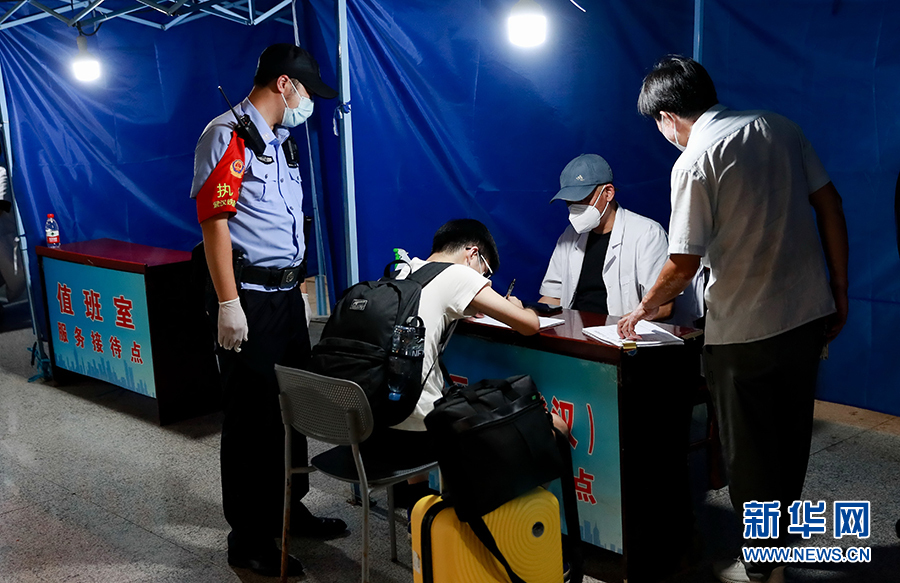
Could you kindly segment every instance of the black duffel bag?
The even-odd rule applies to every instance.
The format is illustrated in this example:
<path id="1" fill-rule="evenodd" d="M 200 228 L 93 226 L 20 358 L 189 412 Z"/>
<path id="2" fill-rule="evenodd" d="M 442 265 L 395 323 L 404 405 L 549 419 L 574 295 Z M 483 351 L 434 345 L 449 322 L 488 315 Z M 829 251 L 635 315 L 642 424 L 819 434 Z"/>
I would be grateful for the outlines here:
<path id="1" fill-rule="evenodd" d="M 426 416 L 425 424 L 434 441 L 447 495 L 461 520 L 482 516 L 534 488 L 557 478 L 562 474 L 563 461 L 554 440 L 552 420 L 541 395 L 528 374 L 505 379 L 488 379 L 469 386 L 454 385 L 443 398 L 435 402 L 433 411 Z"/>
<path id="2" fill-rule="evenodd" d="M 578 583 L 582 581 L 583 561 L 570 447 L 566 436 L 554 429 L 551 416 L 542 397 L 529 375 L 521 375 L 503 379 L 488 379 L 469 386 L 453 385 L 444 397 L 435 402 L 433 411 L 425 417 L 425 425 L 434 442 L 444 485 L 443 498 L 452 504 L 460 520 L 468 523 L 477 537 L 502 565 L 513 583 L 525 583 L 512 569 L 481 517 L 538 486 L 561 477 L 566 521 L 569 526 L 569 536 L 564 539 L 564 551 L 571 568 L 567 582 Z"/>

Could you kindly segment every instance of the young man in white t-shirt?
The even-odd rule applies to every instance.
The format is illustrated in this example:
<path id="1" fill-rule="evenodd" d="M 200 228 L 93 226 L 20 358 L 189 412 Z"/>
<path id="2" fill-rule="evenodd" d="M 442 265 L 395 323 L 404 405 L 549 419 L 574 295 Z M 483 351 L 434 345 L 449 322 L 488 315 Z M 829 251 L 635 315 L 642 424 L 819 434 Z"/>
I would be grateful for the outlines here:
<path id="1" fill-rule="evenodd" d="M 514 297 L 505 298 L 491 287 L 490 276 L 499 266 L 499 257 L 496 245 L 488 229 L 479 221 L 472 219 L 456 219 L 444 224 L 435 234 L 431 254 L 425 261 L 415 257 L 410 261 L 413 272 L 429 262 L 442 262 L 452 264 L 422 289 L 418 311 L 426 330 L 425 352 L 423 366 L 423 391 L 414 411 L 406 420 L 393 427 L 379 430 L 361 445 L 363 453 L 368 450 L 393 451 L 396 455 L 412 464 L 433 462 L 436 458 L 423 419 L 433 408 L 434 402 L 442 397 L 443 377 L 437 362 L 440 340 L 449 325 L 464 317 L 483 313 L 507 324 L 520 334 L 533 335 L 539 331 L 539 318 L 533 310 L 523 308 L 521 301 Z M 554 425 L 565 429 L 565 424 L 554 416 Z"/>

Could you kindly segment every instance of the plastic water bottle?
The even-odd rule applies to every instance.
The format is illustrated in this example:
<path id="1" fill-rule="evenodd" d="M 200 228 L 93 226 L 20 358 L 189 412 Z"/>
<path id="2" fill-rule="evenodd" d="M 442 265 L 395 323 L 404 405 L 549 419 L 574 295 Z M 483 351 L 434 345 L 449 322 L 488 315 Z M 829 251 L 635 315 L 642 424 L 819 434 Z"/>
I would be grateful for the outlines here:
<path id="1" fill-rule="evenodd" d="M 47 219 L 45 223 L 45 233 L 47 246 L 51 248 L 60 248 L 60 239 L 59 226 L 52 213 L 47 215 Z"/>
<path id="2" fill-rule="evenodd" d="M 403 277 L 407 277 L 411 272 L 411 259 L 406 250 L 399 248 L 394 248 L 394 256 L 396 261 L 400 261 L 404 262 L 396 265 L 395 268 Z"/>
<path id="3" fill-rule="evenodd" d="M 400 401 L 404 397 L 406 386 L 416 374 L 421 374 L 421 362 L 424 356 L 425 330 L 424 326 L 395 326 L 393 330 L 391 351 L 388 361 L 388 386 L 389 390 L 388 399 L 392 401 Z"/>
<path id="4" fill-rule="evenodd" d="M 401 260 L 407 263 L 411 262 L 411 259 L 406 250 L 399 248 L 394 248 L 394 255 L 396 260 Z"/>

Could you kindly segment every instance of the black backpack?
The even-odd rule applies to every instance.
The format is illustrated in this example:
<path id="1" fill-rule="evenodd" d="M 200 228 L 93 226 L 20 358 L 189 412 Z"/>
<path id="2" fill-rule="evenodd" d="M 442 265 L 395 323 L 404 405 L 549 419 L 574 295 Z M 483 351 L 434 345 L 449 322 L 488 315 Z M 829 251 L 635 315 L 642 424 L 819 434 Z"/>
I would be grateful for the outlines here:
<path id="1" fill-rule="evenodd" d="M 360 282 L 349 288 L 338 302 L 323 331 L 320 342 L 313 348 L 311 370 L 319 374 L 352 381 L 360 385 L 366 394 L 377 426 L 388 427 L 402 422 L 413 412 L 422 392 L 422 372 L 425 338 L 424 326 L 418 314 L 421 289 L 451 264 L 447 263 L 427 263 L 404 279 L 397 279 L 398 271 L 390 272 L 396 261 L 385 267 L 385 276 L 378 280 Z M 439 349 L 447 342 L 444 338 Z"/>

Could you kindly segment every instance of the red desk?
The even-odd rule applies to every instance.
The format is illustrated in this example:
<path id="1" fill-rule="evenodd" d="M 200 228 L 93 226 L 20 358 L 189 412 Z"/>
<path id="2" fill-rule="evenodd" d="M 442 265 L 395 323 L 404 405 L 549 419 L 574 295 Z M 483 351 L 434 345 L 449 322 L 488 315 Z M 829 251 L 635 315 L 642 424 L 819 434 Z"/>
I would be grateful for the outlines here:
<path id="1" fill-rule="evenodd" d="M 614 324 L 619 318 L 567 310 L 557 317 L 566 323 L 527 337 L 506 329 L 465 321 L 460 324 L 443 357 L 451 374 L 466 377 L 469 382 L 526 373 L 531 375 L 550 406 L 572 425 L 573 461 L 578 497 L 582 539 L 593 545 L 603 571 L 590 573 L 607 581 L 624 580 L 634 583 L 662 581 L 677 570 L 691 543 L 691 512 L 687 465 L 688 441 L 693 398 L 699 374 L 700 341 L 694 329 L 663 326 L 687 340 L 684 345 L 638 348 L 633 354 L 588 338 L 580 331 L 586 326 Z"/>
<path id="2" fill-rule="evenodd" d="M 106 239 L 66 244 L 56 249 L 36 247 L 45 297 L 51 360 L 55 379 L 64 382 L 79 374 L 103 380 L 156 399 L 160 425 L 219 409 L 219 382 L 212 337 L 197 298 L 192 297 L 190 253 Z"/>

